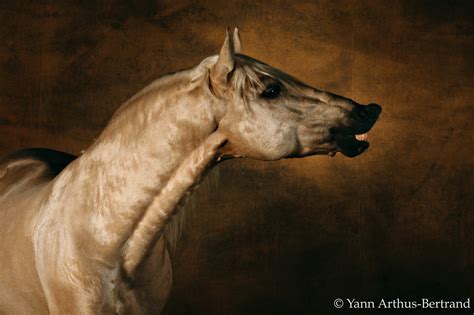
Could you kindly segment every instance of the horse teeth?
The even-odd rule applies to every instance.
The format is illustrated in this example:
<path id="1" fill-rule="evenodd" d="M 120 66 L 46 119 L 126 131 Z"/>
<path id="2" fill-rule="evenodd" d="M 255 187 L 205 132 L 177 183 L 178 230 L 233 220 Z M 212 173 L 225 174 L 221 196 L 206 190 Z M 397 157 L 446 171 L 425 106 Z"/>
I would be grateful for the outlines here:
<path id="1" fill-rule="evenodd" d="M 358 141 L 365 141 L 369 138 L 368 137 L 366 133 L 362 134 L 355 135 L 355 136 Z"/>

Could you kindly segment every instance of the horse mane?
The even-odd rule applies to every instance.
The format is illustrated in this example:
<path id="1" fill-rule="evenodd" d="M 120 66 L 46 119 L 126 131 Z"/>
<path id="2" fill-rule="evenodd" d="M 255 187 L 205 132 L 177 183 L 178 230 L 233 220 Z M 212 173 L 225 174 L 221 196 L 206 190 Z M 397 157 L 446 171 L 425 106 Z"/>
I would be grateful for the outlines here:
<path id="1" fill-rule="evenodd" d="M 261 80 L 265 77 L 269 77 L 276 80 L 285 86 L 288 90 L 297 90 L 297 85 L 304 84 L 297 79 L 288 74 L 283 72 L 249 56 L 238 54 L 236 58 L 238 66 L 235 72 L 234 77 L 235 87 L 240 90 L 244 90 L 245 89 L 257 92 L 259 94 L 265 86 L 264 82 Z"/>

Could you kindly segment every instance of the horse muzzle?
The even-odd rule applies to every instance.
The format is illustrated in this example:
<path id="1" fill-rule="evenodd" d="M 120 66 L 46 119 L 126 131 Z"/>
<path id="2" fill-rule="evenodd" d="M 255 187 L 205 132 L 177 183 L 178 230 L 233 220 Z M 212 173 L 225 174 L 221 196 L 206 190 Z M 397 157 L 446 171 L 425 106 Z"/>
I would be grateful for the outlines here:
<path id="1" fill-rule="evenodd" d="M 348 121 L 349 121 L 348 125 L 338 128 L 334 128 L 331 132 L 334 138 L 338 148 L 338 151 L 349 157 L 354 157 L 359 155 L 366 151 L 369 146 L 367 134 L 375 124 L 379 117 L 382 110 L 381 106 L 374 104 L 367 105 L 355 105 L 354 109 L 350 112 Z"/>

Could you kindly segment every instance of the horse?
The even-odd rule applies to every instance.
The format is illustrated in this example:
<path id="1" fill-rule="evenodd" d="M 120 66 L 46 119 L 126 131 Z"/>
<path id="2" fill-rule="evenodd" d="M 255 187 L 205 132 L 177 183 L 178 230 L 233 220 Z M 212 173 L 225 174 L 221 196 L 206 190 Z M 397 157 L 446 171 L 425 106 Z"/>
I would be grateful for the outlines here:
<path id="1" fill-rule="evenodd" d="M 11 314 L 159 314 L 166 304 L 172 285 L 172 271 L 165 233 L 166 228 L 190 195 L 210 170 L 225 159 L 246 158 L 269 161 L 320 154 L 332 156 L 339 152 L 348 157 L 358 156 L 368 148 L 367 133 L 375 124 L 382 109 L 378 104 L 361 105 L 350 99 L 313 88 L 277 69 L 241 53 L 240 35 L 237 28 L 233 31 L 228 30 L 219 54 L 207 58 L 195 67 L 158 78 L 119 107 L 97 139 L 78 157 L 54 150 L 38 148 L 15 152 L 0 159 L 0 313 Z"/>

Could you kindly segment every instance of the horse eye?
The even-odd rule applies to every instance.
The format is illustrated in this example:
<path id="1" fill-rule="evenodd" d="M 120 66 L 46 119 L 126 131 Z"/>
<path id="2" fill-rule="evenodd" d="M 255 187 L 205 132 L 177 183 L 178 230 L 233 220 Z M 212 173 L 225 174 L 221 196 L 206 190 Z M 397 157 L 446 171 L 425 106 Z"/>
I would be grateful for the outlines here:
<path id="1" fill-rule="evenodd" d="M 281 87 L 278 85 L 272 85 L 268 87 L 261 93 L 261 96 L 264 98 L 271 99 L 275 98 L 279 95 L 281 91 Z"/>

